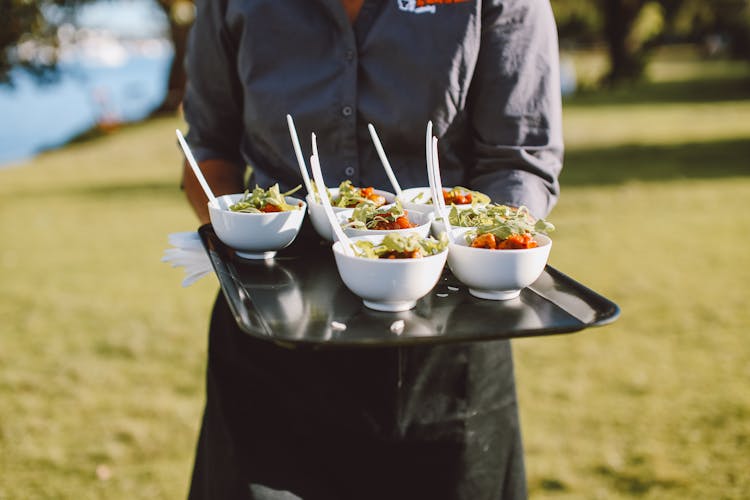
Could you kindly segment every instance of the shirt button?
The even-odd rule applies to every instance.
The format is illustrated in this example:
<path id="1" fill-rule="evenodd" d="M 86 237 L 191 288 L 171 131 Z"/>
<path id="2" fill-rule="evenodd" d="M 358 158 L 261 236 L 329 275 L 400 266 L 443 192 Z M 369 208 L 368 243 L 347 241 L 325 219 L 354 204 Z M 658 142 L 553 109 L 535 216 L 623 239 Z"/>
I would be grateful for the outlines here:
<path id="1" fill-rule="evenodd" d="M 352 115 L 353 111 L 352 107 L 347 105 L 348 106 L 344 106 L 341 110 L 342 115 L 346 117 L 348 117 Z"/>
<path id="2" fill-rule="evenodd" d="M 345 170 L 345 174 L 350 177 L 353 175 L 355 170 L 354 169 L 352 166 L 348 166 Z"/>
<path id="3" fill-rule="evenodd" d="M 346 61 L 352 61 L 354 58 L 354 51 L 352 50 L 347 50 L 345 53 L 345 57 Z"/>

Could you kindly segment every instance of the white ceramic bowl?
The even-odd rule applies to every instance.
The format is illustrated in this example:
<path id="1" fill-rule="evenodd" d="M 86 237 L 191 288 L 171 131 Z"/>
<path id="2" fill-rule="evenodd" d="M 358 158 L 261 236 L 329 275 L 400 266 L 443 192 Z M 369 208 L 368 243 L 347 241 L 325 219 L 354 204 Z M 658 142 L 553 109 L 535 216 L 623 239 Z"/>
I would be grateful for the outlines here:
<path id="1" fill-rule="evenodd" d="M 438 254 L 416 259 L 371 259 L 343 254 L 341 241 L 333 244 L 333 252 L 339 273 L 344 284 L 355 294 L 362 298 L 365 306 L 375 310 L 391 312 L 408 310 L 414 307 L 419 299 L 428 294 L 440 279 L 447 257 L 447 249 Z M 366 236 L 351 239 L 355 241 L 365 239 L 376 242 L 380 241 L 383 237 Z"/>
<path id="2" fill-rule="evenodd" d="M 539 233 L 534 238 L 539 246 L 529 249 L 491 250 L 471 247 L 464 241 L 463 234 L 466 230 L 457 229 L 453 231 L 455 241 L 449 245 L 448 265 L 455 276 L 468 287 L 471 294 L 479 298 L 494 300 L 506 300 L 518 297 L 522 289 L 532 284 L 543 272 L 551 250 L 552 242 L 548 236 Z"/>
<path id="3" fill-rule="evenodd" d="M 405 210 L 407 210 L 411 213 L 415 212 L 428 213 L 433 213 L 432 204 L 427 205 L 427 201 L 431 199 L 430 187 L 416 187 L 414 188 L 403 189 L 401 193 L 396 197 L 401 203 Z M 421 195 L 418 201 L 411 201 L 420 195 Z"/>
<path id="4" fill-rule="evenodd" d="M 403 229 L 385 230 L 360 229 L 348 227 L 343 228 L 345 233 L 349 237 L 366 236 L 384 236 L 387 234 L 406 234 L 417 233 L 423 238 L 429 235 L 432 225 L 432 221 L 435 216 L 431 213 L 424 213 L 416 211 L 407 213 L 408 217 L 411 222 L 418 225 L 415 227 Z M 342 225 L 346 224 L 354 211 L 350 209 L 339 213 L 338 217 Z"/>
<path id="5" fill-rule="evenodd" d="M 435 218 L 433 215 L 433 219 L 431 225 L 431 233 L 435 238 L 439 237 L 441 233 L 445 232 L 445 225 L 442 218 Z M 451 227 L 455 230 L 456 228 Z"/>
<path id="6" fill-rule="evenodd" d="M 332 230 L 324 211 L 322 204 L 316 201 L 312 195 L 308 194 L 306 199 L 309 209 L 310 218 L 317 233 L 323 238 L 329 241 L 334 241 Z M 387 191 L 379 190 L 374 190 L 375 193 L 385 197 L 387 205 L 395 202 L 395 195 Z M 339 188 L 328 188 L 333 198 L 337 198 L 338 194 Z M 352 209 L 340 207 L 333 207 L 334 214 Z"/>
<path id="7" fill-rule="evenodd" d="M 212 225 L 219 239 L 225 244 L 235 250 L 238 256 L 251 259 L 265 259 L 274 257 L 277 251 L 286 247 L 293 242 L 299 232 L 306 210 L 307 204 L 303 201 L 293 197 L 286 197 L 287 204 L 302 204 L 299 210 L 270 213 L 251 213 L 235 212 L 218 207 L 227 207 L 242 199 L 243 193 L 220 196 L 217 200 L 220 206 L 208 202 L 209 214 Z"/>
<path id="8" fill-rule="evenodd" d="M 397 198 L 405 209 L 411 212 L 418 211 L 425 213 L 434 213 L 432 203 L 427 203 L 431 198 L 430 187 L 416 187 L 414 188 L 404 189 Z M 459 210 L 465 208 L 470 208 L 473 204 L 462 204 L 458 205 L 455 205 Z M 414 201 L 420 194 L 421 196 L 418 201 Z M 450 190 L 452 187 L 444 187 L 444 189 Z M 450 204 L 445 208 L 450 211 Z"/>
<path id="9" fill-rule="evenodd" d="M 446 231 L 445 224 L 442 218 L 436 218 L 433 216 L 431 227 L 431 234 L 437 238 L 442 233 Z M 452 225 L 451 227 L 453 231 L 460 230 L 465 231 L 472 228 L 463 226 L 456 226 Z M 458 206 L 459 210 L 468 209 L 470 206 Z M 446 210 L 450 213 L 450 207 Z"/>

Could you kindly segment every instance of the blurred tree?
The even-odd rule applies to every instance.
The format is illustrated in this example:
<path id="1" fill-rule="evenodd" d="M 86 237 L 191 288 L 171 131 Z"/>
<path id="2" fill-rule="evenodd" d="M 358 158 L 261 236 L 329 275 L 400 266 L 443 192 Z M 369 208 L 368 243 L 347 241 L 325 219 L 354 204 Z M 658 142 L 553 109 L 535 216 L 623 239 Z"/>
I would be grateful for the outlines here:
<path id="1" fill-rule="evenodd" d="M 667 22 L 667 36 L 673 39 L 703 44 L 707 55 L 717 55 L 725 52 L 732 56 L 741 58 L 750 59 L 750 0 L 714 0 L 710 2 L 699 0 L 660 0 L 664 6 Z"/>
<path id="2" fill-rule="evenodd" d="M 23 68 L 44 81 L 54 75 L 58 47 L 57 28 L 63 21 L 71 2 L 64 0 L 51 0 L 40 2 L 21 0 L 0 0 L 0 83 L 12 84 L 10 73 L 14 67 Z M 42 13 L 45 7 L 57 7 L 55 21 L 51 21 Z"/>
<path id="3" fill-rule="evenodd" d="M 714 53 L 725 48 L 733 55 L 750 58 L 750 0 L 715 0 L 708 2 L 704 0 L 551 0 L 558 24 L 561 46 L 602 43 L 606 45 L 609 61 L 609 68 L 604 78 L 605 83 L 612 84 L 642 78 L 653 48 L 670 41 L 679 41 L 704 44 L 707 52 Z"/>
<path id="4" fill-rule="evenodd" d="M 195 7 L 192 0 L 158 0 L 158 4 L 163 9 L 169 20 L 170 35 L 174 52 L 174 57 L 171 64 L 165 98 L 154 114 L 167 114 L 172 113 L 179 108 L 184 94 L 186 79 L 184 60 L 186 54 L 188 34 L 195 15 Z"/>
<path id="5" fill-rule="evenodd" d="M 651 48 L 663 29 L 663 9 L 657 0 L 551 0 L 555 12 L 562 46 L 604 43 L 609 58 L 609 67 L 603 82 L 612 84 L 628 80 L 635 80 L 643 75 Z"/>
<path id="6" fill-rule="evenodd" d="M 0 84 L 12 84 L 11 69 L 21 68 L 35 75 L 39 81 L 46 81 L 55 78 L 60 45 L 60 28 L 67 24 L 75 24 L 75 12 L 78 7 L 96 0 L 0 0 Z M 184 90 L 186 78 L 183 65 L 187 42 L 187 36 L 194 17 L 194 5 L 192 0 L 153 0 L 164 12 L 169 22 L 169 30 L 174 52 L 164 100 L 155 113 L 173 113 L 180 105 Z"/>
<path id="7" fill-rule="evenodd" d="M 551 2 L 556 19 L 561 46 L 565 47 L 588 46 L 595 44 L 602 40 L 603 24 L 602 14 L 596 0 L 552 0 Z"/>
<path id="8" fill-rule="evenodd" d="M 609 55 L 610 67 L 605 77 L 605 82 L 612 83 L 639 79 L 643 76 L 649 54 L 659 36 L 662 32 L 664 24 L 663 10 L 659 2 L 644 0 L 599 0 L 599 5 L 602 10 L 604 21 L 604 37 L 606 41 Z"/>

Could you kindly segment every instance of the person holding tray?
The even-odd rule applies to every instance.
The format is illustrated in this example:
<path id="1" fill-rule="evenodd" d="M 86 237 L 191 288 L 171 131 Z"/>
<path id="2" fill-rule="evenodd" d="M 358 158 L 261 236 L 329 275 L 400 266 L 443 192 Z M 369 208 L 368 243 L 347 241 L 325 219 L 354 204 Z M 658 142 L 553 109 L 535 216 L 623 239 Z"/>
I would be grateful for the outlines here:
<path id="1" fill-rule="evenodd" d="M 557 33 L 548 0 L 199 0 L 186 61 L 188 80 L 184 103 L 188 142 L 215 194 L 239 193 L 257 184 L 265 188 L 277 182 L 283 192 L 302 183 L 285 117 L 292 114 L 305 152 L 311 151 L 309 132 L 316 132 L 326 182 L 333 186 L 348 178 L 356 185 L 387 189 L 389 183 L 366 128 L 373 123 L 403 188 L 427 185 L 424 130 L 430 119 L 439 142 L 443 185 L 464 186 L 488 194 L 494 202 L 527 207 L 538 217 L 546 217 L 558 198 L 563 149 Z M 456 344 L 334 349 L 296 349 L 250 337 L 239 329 L 221 292 L 212 312 L 209 337 L 205 408 L 189 494 L 189 499 L 301 499 L 306 500 L 415 499 L 521 499 L 527 497 L 522 444 L 510 342 L 505 340 Z M 201 223 L 209 222 L 206 199 L 189 166 L 182 177 L 185 192 Z M 245 183 L 246 166 L 253 172 Z"/>

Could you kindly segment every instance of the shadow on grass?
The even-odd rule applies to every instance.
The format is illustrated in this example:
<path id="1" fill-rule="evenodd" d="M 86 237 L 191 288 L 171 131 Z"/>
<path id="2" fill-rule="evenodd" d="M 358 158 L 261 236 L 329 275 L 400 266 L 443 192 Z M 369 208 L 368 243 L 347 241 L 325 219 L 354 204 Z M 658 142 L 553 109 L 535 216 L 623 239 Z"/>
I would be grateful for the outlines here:
<path id="1" fill-rule="evenodd" d="M 94 125 L 89 128 L 82 131 L 70 138 L 61 142 L 43 144 L 36 148 L 33 154 L 41 154 L 57 150 L 69 145 L 92 143 L 103 140 L 114 134 L 130 128 L 135 128 L 146 120 L 138 122 L 114 122 L 110 124 L 103 123 Z"/>
<path id="2" fill-rule="evenodd" d="M 561 177 L 561 185 L 566 186 L 611 185 L 634 181 L 664 181 L 682 179 L 702 179 L 740 177 L 750 176 L 750 138 L 699 143 L 691 143 L 671 145 L 626 145 L 614 147 L 572 150 L 566 153 L 565 164 Z"/>
<path id="3" fill-rule="evenodd" d="M 750 99 L 750 71 L 745 75 L 721 77 L 704 78 L 692 80 L 655 82 L 641 82 L 622 86 L 611 89 L 583 90 L 564 101 L 566 106 L 582 107 L 604 105 L 628 105 L 651 104 L 686 103 L 707 103 Z"/>
<path id="4" fill-rule="evenodd" d="M 539 479 L 537 483 L 539 488 L 544 491 L 551 492 L 561 493 L 569 490 L 567 486 L 562 480 L 555 478 L 549 477 L 545 477 Z"/>
<path id="5" fill-rule="evenodd" d="M 633 496 L 641 496 L 645 495 L 655 488 L 660 489 L 671 489 L 681 486 L 680 482 L 670 479 L 662 479 L 654 477 L 650 471 L 634 472 L 617 471 L 608 466 L 602 466 L 596 467 L 595 471 L 598 475 L 608 480 L 616 491 Z"/>
<path id="6" fill-rule="evenodd" d="M 183 196 L 179 186 L 179 180 L 170 181 L 112 184 L 92 185 L 70 188 L 63 191 L 67 194 L 93 198 L 117 199 L 126 198 L 157 197 L 161 198 L 173 196 Z"/>
<path id="7" fill-rule="evenodd" d="M 171 197 L 184 197 L 179 185 L 179 180 L 173 181 L 151 181 L 131 183 L 87 184 L 75 186 L 48 186 L 27 190 L 10 191 L 4 196 L 21 198 L 38 197 L 69 197 L 85 199 L 85 198 L 107 200 L 138 199 L 142 198 L 157 199 L 167 199 Z"/>

